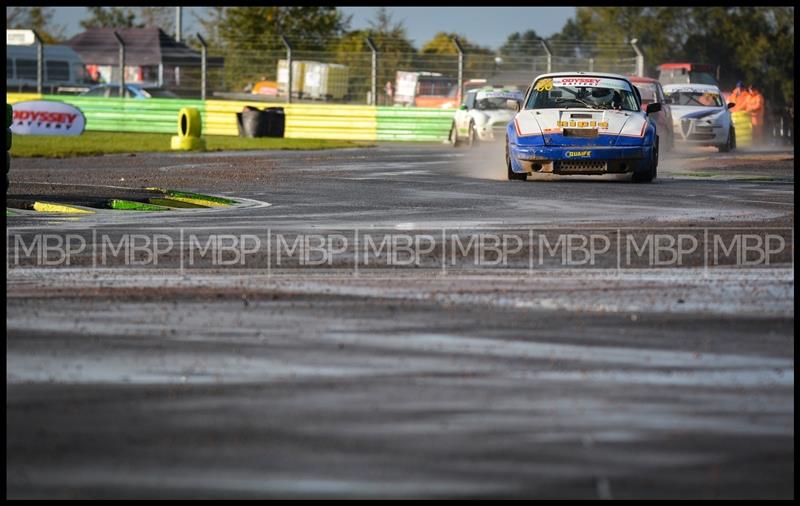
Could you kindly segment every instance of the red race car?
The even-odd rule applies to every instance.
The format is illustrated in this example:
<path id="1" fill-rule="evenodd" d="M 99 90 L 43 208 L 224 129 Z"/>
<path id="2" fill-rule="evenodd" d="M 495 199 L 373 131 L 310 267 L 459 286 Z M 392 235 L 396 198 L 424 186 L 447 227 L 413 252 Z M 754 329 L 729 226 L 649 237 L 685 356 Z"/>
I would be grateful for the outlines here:
<path id="1" fill-rule="evenodd" d="M 655 79 L 645 77 L 631 76 L 626 76 L 630 81 L 638 90 L 641 96 L 642 108 L 644 111 L 649 103 L 660 103 L 662 106 L 660 111 L 652 115 L 657 125 L 657 134 L 659 137 L 660 145 L 663 146 L 665 151 L 671 151 L 674 147 L 674 141 L 673 120 L 670 106 L 667 102 L 665 96 L 661 83 Z"/>

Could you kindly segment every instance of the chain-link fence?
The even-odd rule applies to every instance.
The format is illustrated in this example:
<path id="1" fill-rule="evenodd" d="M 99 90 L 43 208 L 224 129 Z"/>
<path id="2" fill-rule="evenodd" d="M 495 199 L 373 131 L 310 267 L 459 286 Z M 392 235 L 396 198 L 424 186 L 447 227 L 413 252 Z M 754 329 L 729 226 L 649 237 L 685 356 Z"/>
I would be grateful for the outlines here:
<path id="1" fill-rule="evenodd" d="M 478 83 L 527 87 L 537 75 L 550 71 L 591 71 L 633 74 L 637 71 L 636 53 L 629 44 L 590 44 L 579 42 L 550 42 L 534 41 L 495 51 L 487 50 L 459 53 L 454 41 L 451 54 L 413 52 L 410 47 L 391 43 L 377 44 L 375 54 L 366 41 L 351 39 L 346 43 L 325 40 L 326 45 L 340 49 L 326 51 L 288 50 L 281 40 L 266 42 L 230 41 L 229 47 L 210 47 L 205 56 L 205 66 L 201 57 L 199 39 L 193 37 L 185 41 L 192 49 L 182 45 L 171 53 L 161 52 L 161 59 L 144 58 L 142 42 L 135 40 L 135 35 L 126 34 L 124 82 L 128 84 L 147 84 L 156 95 L 200 98 L 205 87 L 205 98 L 231 98 L 282 102 L 288 100 L 301 102 L 314 101 L 354 104 L 440 106 L 457 101 L 462 89 Z M 70 79 L 56 80 L 50 69 L 54 60 L 62 58 L 45 46 L 45 56 L 43 92 L 77 93 L 96 83 L 116 85 L 116 89 L 94 90 L 96 96 L 119 96 L 120 70 L 120 48 L 115 40 L 92 45 L 88 57 L 84 48 L 81 53 L 84 65 L 76 64 Z M 36 91 L 35 72 L 20 79 L 25 68 L 36 68 L 35 56 L 15 58 L 8 56 L 7 87 L 15 91 Z M 291 98 L 288 91 L 289 79 L 292 83 Z M 297 40 L 298 46 L 307 41 Z"/>
<path id="2" fill-rule="evenodd" d="M 459 76 L 462 86 L 472 82 L 527 87 L 537 75 L 548 72 L 575 71 L 592 71 L 634 75 L 637 70 L 637 56 L 630 44 L 600 45 L 560 43 L 546 46 L 542 44 L 516 47 L 514 53 L 504 55 L 502 51 L 458 54 L 446 54 L 395 51 L 390 48 L 378 47 L 376 55 L 369 51 L 291 51 L 292 101 L 322 101 L 355 104 L 400 105 L 429 105 L 437 102 L 432 99 L 427 101 L 418 97 L 438 97 L 455 99 L 459 93 Z M 273 46 L 255 46 L 247 49 L 211 50 L 208 55 L 224 59 L 224 67 L 209 69 L 207 86 L 211 97 L 241 98 L 245 95 L 254 95 L 263 100 L 284 101 L 288 99 L 288 50 L 275 50 Z M 402 89 L 408 85 L 404 80 L 410 81 L 416 99 L 409 99 L 409 93 Z M 199 75 L 192 74 L 191 80 L 199 79 Z M 187 87 L 190 77 L 184 79 Z"/>

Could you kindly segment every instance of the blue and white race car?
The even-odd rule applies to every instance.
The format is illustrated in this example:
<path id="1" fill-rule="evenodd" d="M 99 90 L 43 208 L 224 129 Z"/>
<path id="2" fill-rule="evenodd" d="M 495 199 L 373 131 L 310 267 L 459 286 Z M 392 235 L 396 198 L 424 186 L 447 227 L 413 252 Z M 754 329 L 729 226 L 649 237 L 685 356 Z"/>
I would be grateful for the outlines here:
<path id="1" fill-rule="evenodd" d="M 715 146 L 721 152 L 728 152 L 734 150 L 736 146 L 735 132 L 729 109 L 735 104 L 725 104 L 718 86 L 704 84 L 689 83 L 664 85 L 664 92 L 672 111 L 675 136 L 677 142 L 687 144 Z"/>
<path id="2" fill-rule="evenodd" d="M 519 111 L 506 129 L 506 161 L 509 180 L 525 180 L 530 173 L 581 174 L 631 173 L 635 182 L 649 182 L 656 178 L 658 161 L 658 136 L 655 123 L 648 115 L 660 111 L 661 103 L 650 103 L 644 113 L 641 108 L 641 98 L 636 88 L 623 75 L 598 73 L 571 72 L 545 74 L 537 77 L 529 89 Z"/>

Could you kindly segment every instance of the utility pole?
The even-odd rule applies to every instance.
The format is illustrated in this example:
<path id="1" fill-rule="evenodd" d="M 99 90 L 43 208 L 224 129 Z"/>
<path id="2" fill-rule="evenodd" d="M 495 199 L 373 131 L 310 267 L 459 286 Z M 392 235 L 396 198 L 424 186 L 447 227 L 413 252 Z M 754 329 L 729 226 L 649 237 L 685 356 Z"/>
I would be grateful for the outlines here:
<path id="1" fill-rule="evenodd" d="M 176 7 L 175 33 L 175 37 L 176 41 L 180 42 L 182 37 L 182 7 Z"/>
<path id="2" fill-rule="evenodd" d="M 463 47 L 457 37 L 453 38 L 453 42 L 457 49 L 458 53 L 458 95 L 457 99 L 460 105 L 462 100 L 463 90 L 463 69 L 464 51 Z"/>
<path id="3" fill-rule="evenodd" d="M 33 32 L 36 44 L 37 66 L 37 93 L 41 95 L 42 94 L 43 78 L 43 41 L 42 39 L 36 30 L 30 30 Z"/>
<path id="4" fill-rule="evenodd" d="M 372 64 L 371 87 L 371 96 L 370 105 L 377 105 L 377 60 L 378 50 L 372 39 L 370 37 L 366 37 L 366 41 L 372 52 Z"/>
<path id="5" fill-rule="evenodd" d="M 125 76 L 124 72 L 125 62 L 125 44 L 123 40 L 117 32 L 118 31 L 114 31 L 113 34 L 116 39 L 118 43 L 119 49 L 119 59 L 118 57 L 120 76 L 120 81 L 119 94 L 120 98 L 124 98 L 125 82 Z"/>
<path id="6" fill-rule="evenodd" d="M 292 48 L 290 43 L 288 39 L 285 35 L 280 35 L 281 39 L 287 50 L 288 84 L 287 82 L 288 92 L 287 103 L 292 104 L 292 87 L 293 81 Z"/>
<path id="7" fill-rule="evenodd" d="M 201 99 L 204 100 L 206 99 L 207 86 L 207 44 L 199 32 L 196 35 L 201 45 Z"/>
<path id="8" fill-rule="evenodd" d="M 640 77 L 644 77 L 644 55 L 640 50 L 637 45 L 638 39 L 634 38 L 629 41 L 637 55 L 636 60 L 636 75 Z"/>
<path id="9" fill-rule="evenodd" d="M 547 73 L 551 73 L 552 71 L 552 55 L 551 51 L 549 47 L 544 39 L 540 39 L 540 41 L 547 55 Z"/>

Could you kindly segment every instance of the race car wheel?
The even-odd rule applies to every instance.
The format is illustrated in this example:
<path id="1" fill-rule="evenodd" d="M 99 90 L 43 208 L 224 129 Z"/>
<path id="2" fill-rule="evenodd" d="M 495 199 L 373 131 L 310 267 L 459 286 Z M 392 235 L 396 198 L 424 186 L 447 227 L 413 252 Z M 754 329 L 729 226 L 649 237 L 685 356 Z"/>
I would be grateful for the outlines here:
<path id="1" fill-rule="evenodd" d="M 633 174 L 632 181 L 636 183 L 647 183 L 651 182 L 656 178 L 657 174 L 659 143 L 656 141 L 651 152 L 651 156 L 648 164 L 645 165 L 636 169 Z"/>
<path id="2" fill-rule="evenodd" d="M 735 131 L 733 127 L 729 128 L 729 134 L 726 143 L 722 145 L 718 146 L 719 152 L 729 152 L 733 151 L 736 147 L 735 135 Z"/>
<path id="3" fill-rule="evenodd" d="M 508 142 L 506 142 L 505 153 L 505 157 L 507 168 L 507 176 L 509 180 L 523 180 L 523 181 L 527 179 L 527 173 L 517 173 L 512 170 L 512 167 L 509 153 L 508 152 Z"/>
<path id="4" fill-rule="evenodd" d="M 477 133 L 476 132 L 474 123 L 470 122 L 469 126 L 467 146 L 471 148 L 476 147 L 478 143 Z"/>
<path id="5" fill-rule="evenodd" d="M 458 147 L 459 144 L 457 134 L 457 128 L 455 122 L 452 123 L 451 129 L 449 134 L 448 141 L 451 147 Z"/>

